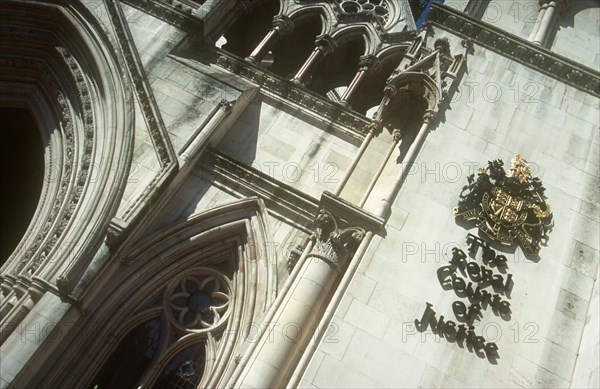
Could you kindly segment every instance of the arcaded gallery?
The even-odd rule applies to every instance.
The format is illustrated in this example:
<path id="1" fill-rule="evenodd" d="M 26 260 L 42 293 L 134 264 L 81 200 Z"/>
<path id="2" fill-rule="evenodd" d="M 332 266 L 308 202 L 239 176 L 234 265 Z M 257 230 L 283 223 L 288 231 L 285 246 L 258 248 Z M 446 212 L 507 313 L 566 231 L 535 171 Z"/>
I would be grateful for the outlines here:
<path id="1" fill-rule="evenodd" d="M 7 0 L 0 2 L 0 108 L 3 214 L 0 254 L 0 389 L 60 388 L 122 389 L 276 388 L 600 388 L 600 306 L 598 289 L 600 234 L 600 3 L 596 0 Z"/>

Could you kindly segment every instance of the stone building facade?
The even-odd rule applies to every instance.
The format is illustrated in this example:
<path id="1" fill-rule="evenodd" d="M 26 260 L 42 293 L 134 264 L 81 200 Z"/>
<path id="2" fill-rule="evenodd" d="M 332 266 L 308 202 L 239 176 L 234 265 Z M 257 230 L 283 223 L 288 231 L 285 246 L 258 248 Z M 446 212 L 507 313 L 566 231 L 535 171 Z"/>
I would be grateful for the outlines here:
<path id="1" fill-rule="evenodd" d="M 185 388 L 208 387 L 599 387 L 599 301 L 598 303 L 600 127 L 600 8 L 595 0 L 447 0 L 444 4 L 402 0 L 131 0 L 7 1 L 0 2 L 0 121 L 6 137 L 3 185 L 11 201 L 5 204 L 0 281 L 0 380 L 2 388 L 127 387 Z"/>

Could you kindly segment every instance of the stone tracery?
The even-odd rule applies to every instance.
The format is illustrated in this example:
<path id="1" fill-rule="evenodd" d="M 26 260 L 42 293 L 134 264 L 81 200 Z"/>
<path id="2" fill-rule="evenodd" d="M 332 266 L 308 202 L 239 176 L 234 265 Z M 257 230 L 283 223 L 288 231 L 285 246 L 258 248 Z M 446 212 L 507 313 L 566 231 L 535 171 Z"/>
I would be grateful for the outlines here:
<path id="1" fill-rule="evenodd" d="M 167 291 L 167 304 L 170 312 L 175 320 L 174 324 L 180 327 L 193 330 L 204 330 L 213 328 L 225 319 L 228 313 L 230 294 L 229 280 L 223 275 L 207 269 L 187 274 L 179 280 L 175 281 L 173 287 Z"/>

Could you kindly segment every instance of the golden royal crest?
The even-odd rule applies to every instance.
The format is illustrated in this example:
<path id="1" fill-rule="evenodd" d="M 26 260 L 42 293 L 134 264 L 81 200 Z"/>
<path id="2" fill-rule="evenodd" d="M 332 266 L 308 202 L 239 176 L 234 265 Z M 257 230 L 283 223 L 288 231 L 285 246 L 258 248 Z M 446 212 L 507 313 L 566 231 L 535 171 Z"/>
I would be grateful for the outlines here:
<path id="1" fill-rule="evenodd" d="M 548 239 L 548 232 L 552 222 L 552 215 L 550 206 L 546 203 L 544 193 L 545 189 L 539 179 L 531 176 L 531 169 L 528 163 L 519 156 L 514 155 L 509 173 L 504 170 L 502 160 L 489 161 L 487 168 L 480 168 L 476 180 L 473 174 L 468 177 L 468 184 L 463 187 L 458 205 L 453 209 L 456 218 L 468 221 L 475 221 L 480 230 L 493 240 L 501 244 L 512 245 L 516 240 L 527 256 L 538 255 L 540 244 Z"/>

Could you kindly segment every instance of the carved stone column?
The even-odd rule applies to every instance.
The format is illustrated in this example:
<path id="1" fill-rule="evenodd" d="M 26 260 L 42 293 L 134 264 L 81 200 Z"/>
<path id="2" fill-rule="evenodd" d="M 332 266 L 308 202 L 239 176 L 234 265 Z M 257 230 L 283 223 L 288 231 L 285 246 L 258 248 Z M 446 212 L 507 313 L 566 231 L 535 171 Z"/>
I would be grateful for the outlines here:
<path id="1" fill-rule="evenodd" d="M 311 76 L 317 66 L 322 60 L 326 56 L 333 52 L 336 46 L 334 39 L 328 35 L 324 34 L 317 37 L 315 41 L 316 47 L 291 81 L 300 86 L 303 86 L 307 77 Z"/>
<path id="2" fill-rule="evenodd" d="M 254 50 L 246 59 L 247 61 L 258 65 L 269 51 L 281 37 L 292 32 L 294 27 L 293 23 L 289 17 L 285 15 L 278 15 L 273 18 L 273 27 Z"/>
<path id="3" fill-rule="evenodd" d="M 409 166 L 414 162 L 424 140 L 428 132 L 428 128 L 430 124 L 436 116 L 438 112 L 427 110 L 423 117 L 423 122 L 415 138 L 409 148 L 403 161 L 405 163 Z M 409 169 L 400 169 L 393 185 L 389 189 L 388 191 L 380 201 L 377 210 L 375 211 L 375 215 L 381 217 L 385 217 L 388 215 L 393 199 L 394 199 L 403 183 Z"/>
<path id="4" fill-rule="evenodd" d="M 347 103 L 363 81 L 367 75 L 370 70 L 375 71 L 382 67 L 378 59 L 378 58 L 373 55 L 365 55 L 360 57 L 359 64 L 359 69 L 352 81 L 344 93 L 341 98 L 341 103 Z"/>
<path id="5" fill-rule="evenodd" d="M 568 0 L 540 0 L 540 10 L 531 34 L 530 33 L 529 40 L 538 45 L 545 46 L 552 31 L 555 26 L 558 13 L 568 7 Z"/>
<path id="6" fill-rule="evenodd" d="M 320 209 L 315 218 L 311 242 L 312 247 L 302 262 L 302 267 L 293 282 L 286 297 L 276 308 L 277 310 L 269 322 L 264 324 L 265 328 L 254 353 L 232 384 L 233 387 L 252 388 L 276 388 L 285 386 L 313 335 L 333 292 L 350 260 L 353 256 L 365 235 L 365 230 L 357 227 L 340 227 L 340 220 L 324 209 Z"/>

